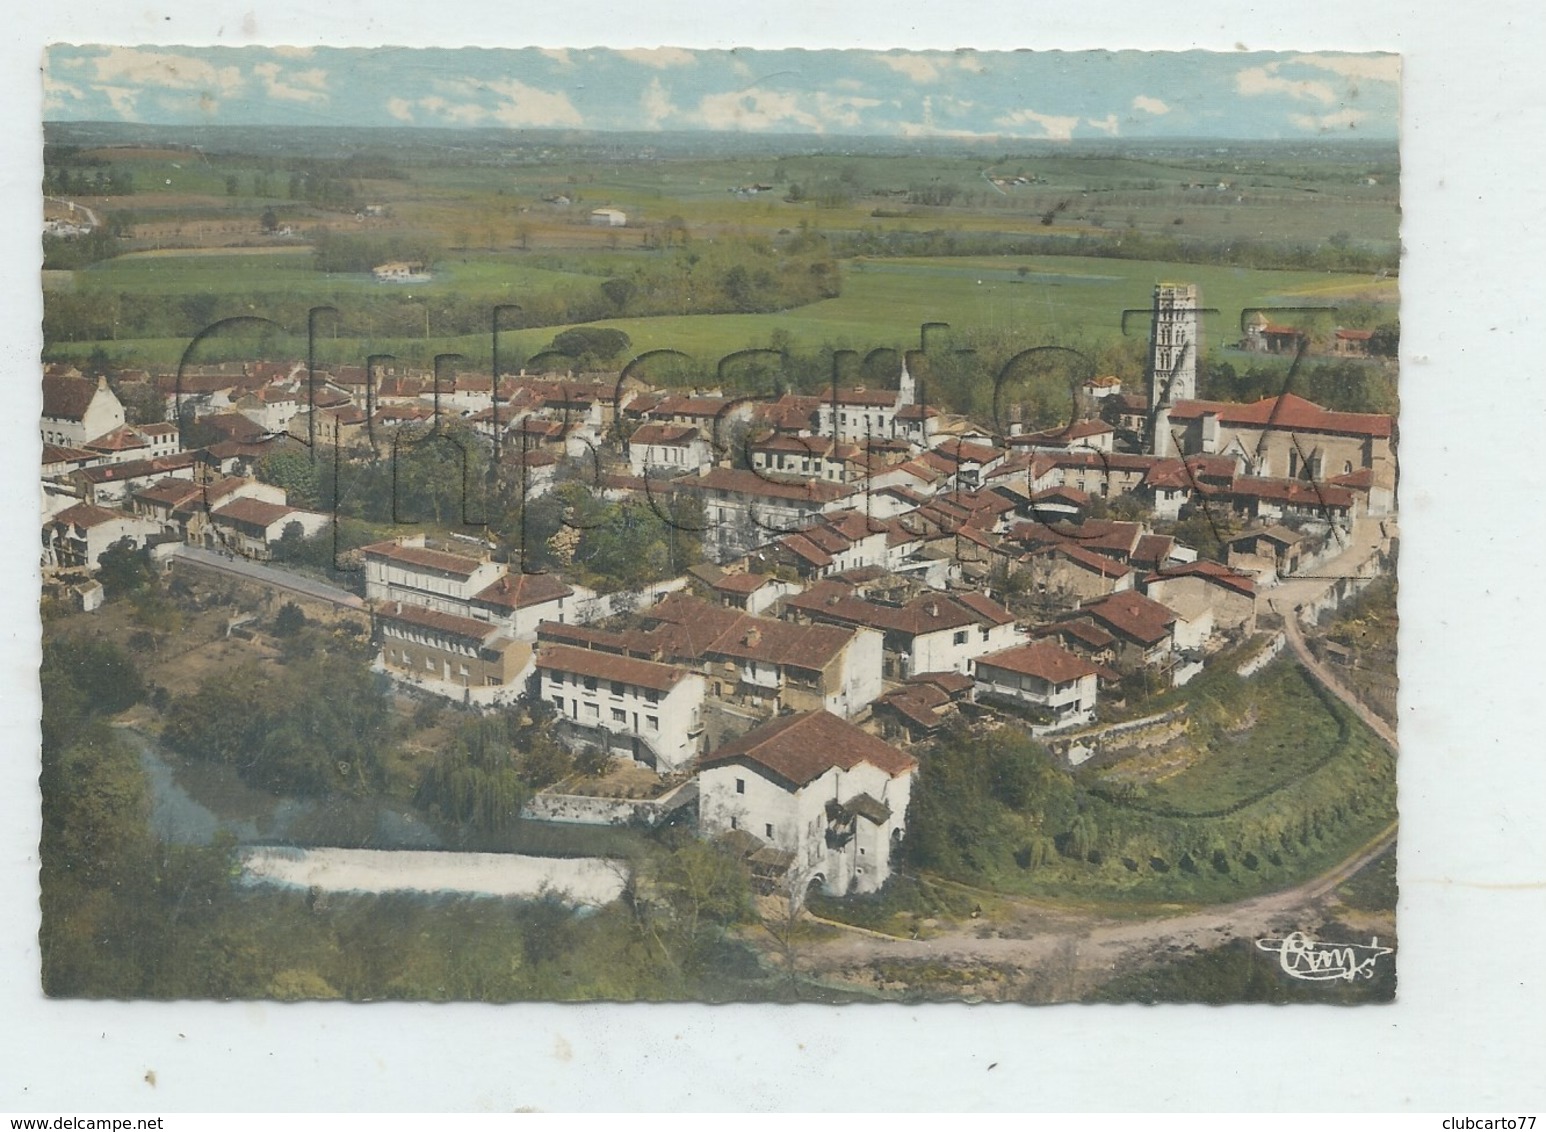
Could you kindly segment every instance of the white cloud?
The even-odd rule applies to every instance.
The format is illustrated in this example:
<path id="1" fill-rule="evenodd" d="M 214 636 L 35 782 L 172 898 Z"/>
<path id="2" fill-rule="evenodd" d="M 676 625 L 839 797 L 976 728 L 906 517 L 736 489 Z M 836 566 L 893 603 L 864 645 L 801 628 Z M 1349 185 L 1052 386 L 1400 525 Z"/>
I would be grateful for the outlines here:
<path id="1" fill-rule="evenodd" d="M 1107 115 L 1104 119 L 1086 119 L 1086 124 L 1092 128 L 1100 131 L 1110 136 L 1116 136 L 1119 131 L 1119 123 L 1116 115 L 1112 113 Z"/>
<path id="2" fill-rule="evenodd" d="M 862 119 L 861 111 L 882 105 L 882 100 L 870 98 L 832 95 L 826 92 L 819 92 L 816 96 L 816 113 L 828 127 L 856 128 L 861 125 Z"/>
<path id="3" fill-rule="evenodd" d="M 959 68 L 968 72 L 976 74 L 984 73 L 986 66 L 976 53 L 967 49 L 962 49 L 956 53 L 956 63 Z"/>
<path id="4" fill-rule="evenodd" d="M 246 80 L 237 66 L 217 67 L 205 60 L 185 55 L 113 46 L 92 59 L 95 78 L 101 83 L 130 88 L 138 87 L 204 91 L 212 94 L 229 95 L 242 89 Z"/>
<path id="5" fill-rule="evenodd" d="M 694 65 L 698 60 L 696 53 L 682 48 L 661 47 L 650 49 L 621 49 L 617 54 L 633 62 L 660 69 Z"/>
<path id="6" fill-rule="evenodd" d="M 699 103 L 697 115 L 707 127 L 714 129 L 758 131 L 792 123 L 820 133 L 824 127 L 823 119 L 801 108 L 797 95 L 751 87 L 744 90 L 706 96 Z"/>
<path id="7" fill-rule="evenodd" d="M 284 58 L 307 58 L 313 55 L 315 48 L 308 46 L 276 46 L 269 49 L 274 54 Z"/>
<path id="8" fill-rule="evenodd" d="M 1238 93 L 1249 96 L 1269 94 L 1283 94 L 1297 100 L 1313 100 L 1329 105 L 1337 101 L 1335 93 L 1327 83 L 1311 80 L 1299 80 L 1283 78 L 1278 72 L 1282 64 L 1275 62 L 1262 66 L 1243 69 L 1236 74 L 1236 89 Z"/>
<path id="9" fill-rule="evenodd" d="M 1071 141 L 1073 128 L 1079 124 L 1078 116 L 1059 116 L 1038 113 L 1028 109 L 1021 109 L 995 119 L 997 125 L 1012 128 L 1033 124 L 1040 127 L 1046 140 Z"/>
<path id="10" fill-rule="evenodd" d="M 453 125 L 474 126 L 491 121 L 512 128 L 539 128 L 583 125 L 583 119 L 565 94 L 534 88 L 513 78 L 484 81 L 458 80 L 437 82 L 437 86 L 453 98 L 438 94 L 428 95 L 402 107 L 406 111 L 414 106 Z M 493 95 L 498 100 L 490 103 L 488 95 Z"/>
<path id="11" fill-rule="evenodd" d="M 113 111 L 123 118 L 132 120 L 136 112 L 136 100 L 137 92 L 131 88 L 115 86 L 102 86 L 98 88 L 108 99 Z"/>
<path id="12" fill-rule="evenodd" d="M 678 113 L 678 109 L 671 100 L 668 92 L 658 78 L 653 78 L 641 97 L 641 108 L 648 125 L 657 129 L 664 120 Z"/>
<path id="13" fill-rule="evenodd" d="M 833 81 L 832 86 L 839 89 L 856 91 L 865 89 L 865 84 L 857 79 L 849 78 L 841 78 Z"/>
<path id="14" fill-rule="evenodd" d="M 321 69 L 317 69 L 283 74 L 280 65 L 276 63 L 261 63 L 251 67 L 253 75 L 261 81 L 268 96 L 282 101 L 305 102 L 324 102 L 329 99 L 325 91 L 327 84 L 327 73 Z"/>
<path id="15" fill-rule="evenodd" d="M 936 62 L 925 56 L 917 54 L 884 54 L 877 57 L 877 61 L 917 83 L 927 84 L 937 81 L 942 71 Z"/>
<path id="16" fill-rule="evenodd" d="M 392 97 L 387 100 L 386 107 L 389 114 L 394 118 L 411 124 L 414 120 L 413 105 L 411 101 L 398 97 Z"/>
<path id="17" fill-rule="evenodd" d="M 484 85 L 506 101 L 492 111 L 492 117 L 501 124 L 511 127 L 532 127 L 583 126 L 585 121 L 566 94 L 534 88 L 515 79 L 492 80 Z"/>
<path id="18" fill-rule="evenodd" d="M 71 100 L 83 100 L 86 94 L 80 87 L 63 81 L 56 77 L 52 64 L 52 58 L 45 56 L 42 78 L 45 112 L 61 111 Z"/>
<path id="19" fill-rule="evenodd" d="M 571 68 L 574 64 L 568 49 L 561 48 L 557 49 L 539 48 L 541 54 L 565 68 Z"/>
<path id="20" fill-rule="evenodd" d="M 1155 115 L 1163 115 L 1171 112 L 1171 107 L 1160 99 L 1145 95 L 1138 95 L 1133 100 L 1131 105 L 1133 110 Z"/>
<path id="21" fill-rule="evenodd" d="M 1312 115 L 1291 115 L 1289 121 L 1297 128 L 1325 133 L 1333 131 L 1354 129 L 1369 117 L 1365 111 L 1351 109 L 1346 109 L 1332 113 L 1318 116 Z"/>
<path id="22" fill-rule="evenodd" d="M 1294 56 L 1289 62 L 1332 72 L 1350 80 L 1397 83 L 1400 79 L 1401 69 L 1401 56 L 1392 54 L 1368 55 L 1317 55 Z"/>

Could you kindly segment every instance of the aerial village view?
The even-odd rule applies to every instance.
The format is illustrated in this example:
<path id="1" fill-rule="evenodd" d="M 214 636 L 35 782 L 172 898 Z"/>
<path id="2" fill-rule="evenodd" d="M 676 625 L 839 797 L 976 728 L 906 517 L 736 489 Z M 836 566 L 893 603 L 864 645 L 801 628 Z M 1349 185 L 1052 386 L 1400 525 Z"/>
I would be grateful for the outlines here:
<path id="1" fill-rule="evenodd" d="M 86 998 L 1380 1003 L 1395 996 L 1398 160 L 1394 55 L 367 50 L 59 47 L 47 55 L 43 202 L 41 980 L 47 995 Z"/>

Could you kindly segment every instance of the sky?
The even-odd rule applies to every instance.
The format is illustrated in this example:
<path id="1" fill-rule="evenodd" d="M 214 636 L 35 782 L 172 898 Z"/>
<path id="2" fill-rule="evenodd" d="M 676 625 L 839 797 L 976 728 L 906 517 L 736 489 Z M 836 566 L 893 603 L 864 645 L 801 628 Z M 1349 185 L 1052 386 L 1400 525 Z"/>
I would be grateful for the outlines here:
<path id="1" fill-rule="evenodd" d="M 46 51 L 43 71 L 45 121 L 121 121 L 165 125 L 291 125 L 552 128 L 606 131 L 725 130 L 768 133 L 1063 140 L 1195 137 L 1246 139 L 1366 138 L 1391 142 L 1397 136 L 1400 57 L 1393 54 L 1201 52 L 1066 52 L 611 49 L 205 48 L 53 45 Z"/>

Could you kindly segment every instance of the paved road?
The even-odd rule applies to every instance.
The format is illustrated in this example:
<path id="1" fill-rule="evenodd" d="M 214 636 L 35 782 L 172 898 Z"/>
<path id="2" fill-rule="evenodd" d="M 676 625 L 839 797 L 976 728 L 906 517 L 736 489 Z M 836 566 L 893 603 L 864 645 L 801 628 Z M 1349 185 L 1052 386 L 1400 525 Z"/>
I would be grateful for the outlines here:
<path id="1" fill-rule="evenodd" d="M 1393 749 L 1397 749 L 1397 736 L 1394 729 L 1359 700 L 1350 690 L 1345 687 L 1331 671 L 1310 652 L 1296 618 L 1290 609 L 1284 613 L 1284 629 L 1287 642 L 1300 662 L 1322 686 L 1351 708 L 1355 713 Z"/>
<path id="2" fill-rule="evenodd" d="M 227 557 L 222 553 L 184 545 L 176 548 L 175 557 L 202 566 L 312 598 L 329 602 L 343 608 L 362 610 L 365 604 L 360 597 L 348 591 L 317 580 L 272 567 L 241 557 Z"/>

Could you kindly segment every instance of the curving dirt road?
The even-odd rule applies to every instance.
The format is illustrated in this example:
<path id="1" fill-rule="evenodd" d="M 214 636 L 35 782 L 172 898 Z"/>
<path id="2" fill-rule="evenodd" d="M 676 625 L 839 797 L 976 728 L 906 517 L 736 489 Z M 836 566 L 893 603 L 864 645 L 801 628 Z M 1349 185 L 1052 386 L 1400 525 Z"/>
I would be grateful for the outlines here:
<path id="1" fill-rule="evenodd" d="M 1393 845 L 1398 827 L 1393 823 L 1357 853 L 1324 874 L 1293 888 L 1252 898 L 1230 905 L 1214 906 L 1161 919 L 1119 920 L 1087 915 L 1027 900 L 1008 899 L 1016 910 L 1011 923 L 952 931 L 929 939 L 909 940 L 846 929 L 841 937 L 807 948 L 801 956 L 800 969 L 813 974 L 852 972 L 878 960 L 945 963 L 957 968 L 978 963 L 1028 969 L 1053 963 L 1077 985 L 1087 986 L 1139 961 L 1192 949 L 1207 949 L 1228 941 L 1316 928 L 1327 910 L 1327 895 Z"/>

